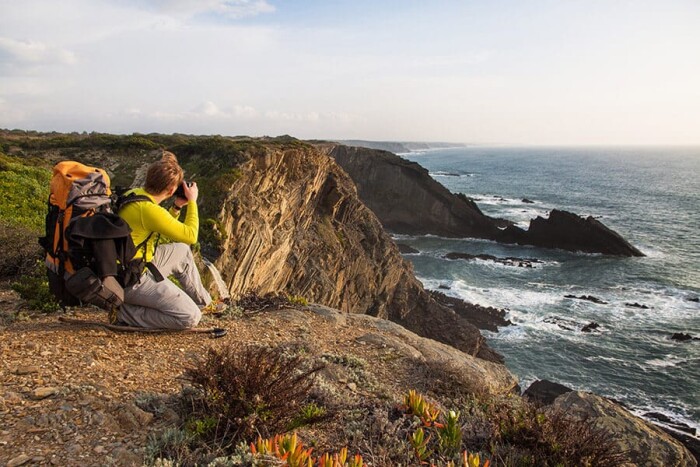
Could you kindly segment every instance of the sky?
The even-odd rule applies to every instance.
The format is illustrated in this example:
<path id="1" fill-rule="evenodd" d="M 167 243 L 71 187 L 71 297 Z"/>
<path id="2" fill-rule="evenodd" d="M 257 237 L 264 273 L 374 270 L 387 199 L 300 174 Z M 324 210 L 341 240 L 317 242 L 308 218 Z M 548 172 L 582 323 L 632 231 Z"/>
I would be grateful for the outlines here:
<path id="1" fill-rule="evenodd" d="M 505 0 L 457 1 L 315 0 L 0 0 L 0 128 L 71 132 L 170 133 L 270 136 L 288 134 L 299 138 L 461 142 L 479 144 L 548 145 L 700 145 L 700 0 Z"/>

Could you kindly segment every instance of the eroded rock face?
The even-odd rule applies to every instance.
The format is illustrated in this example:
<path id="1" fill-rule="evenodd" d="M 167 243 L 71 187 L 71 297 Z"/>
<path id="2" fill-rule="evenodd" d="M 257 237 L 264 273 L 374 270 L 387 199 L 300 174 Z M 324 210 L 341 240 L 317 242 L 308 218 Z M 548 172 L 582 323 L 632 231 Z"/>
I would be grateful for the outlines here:
<path id="1" fill-rule="evenodd" d="M 693 467 L 698 465 L 696 460 L 686 448 L 659 428 L 630 413 L 617 404 L 605 398 L 588 393 L 572 391 L 557 397 L 552 406 L 563 410 L 568 414 L 580 418 L 584 418 L 609 431 L 614 440 L 622 449 L 627 452 L 634 465 L 643 466 L 686 466 Z"/>
<path id="2" fill-rule="evenodd" d="M 374 215 L 359 199 L 353 182 L 333 160 L 312 147 L 302 147 L 294 149 L 267 148 L 265 152 L 255 155 L 240 167 L 241 176 L 232 186 L 223 203 L 218 218 L 226 233 L 222 246 L 223 252 L 215 263 L 226 280 L 233 299 L 253 290 L 260 294 L 283 291 L 348 312 L 366 314 L 394 321 L 423 336 L 447 343 L 470 354 L 496 361 L 503 361 L 500 356 L 487 347 L 478 329 L 452 310 L 431 298 L 413 274 L 412 266 L 401 257 L 398 249 Z"/>

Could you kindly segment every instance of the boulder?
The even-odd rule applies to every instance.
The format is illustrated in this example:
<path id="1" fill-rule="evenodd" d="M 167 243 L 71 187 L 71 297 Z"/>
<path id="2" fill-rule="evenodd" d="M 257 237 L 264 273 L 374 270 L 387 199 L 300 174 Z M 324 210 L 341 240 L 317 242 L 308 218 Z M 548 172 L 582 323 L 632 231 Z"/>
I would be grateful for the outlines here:
<path id="1" fill-rule="evenodd" d="M 575 329 L 570 325 L 573 324 L 569 321 L 561 318 L 557 316 L 549 316 L 544 319 L 543 322 L 556 325 L 562 329 L 572 331 Z"/>
<path id="2" fill-rule="evenodd" d="M 523 397 L 535 401 L 548 405 L 552 404 L 556 398 L 573 390 L 570 388 L 561 384 L 547 380 L 536 380 L 527 388 L 523 394 Z"/>
<path id="3" fill-rule="evenodd" d="M 687 333 L 674 333 L 671 337 L 671 339 L 677 341 L 681 342 L 685 342 L 693 340 L 698 338 L 692 338 L 694 337 Z"/>
<path id="4" fill-rule="evenodd" d="M 588 420 L 596 426 L 607 430 L 618 446 L 627 453 L 634 465 L 643 466 L 678 466 L 697 467 L 697 460 L 686 447 L 659 428 L 632 414 L 613 401 L 590 393 L 572 391 L 557 397 L 552 406 L 576 418 Z"/>
<path id="5" fill-rule="evenodd" d="M 564 298 L 583 300 L 598 304 L 607 304 L 609 303 L 597 297 L 590 295 L 585 295 L 577 296 L 569 294 L 567 294 Z"/>
<path id="6" fill-rule="evenodd" d="M 477 259 L 494 262 L 508 266 L 512 266 L 532 268 L 535 263 L 543 263 L 538 259 L 528 258 L 508 257 L 502 258 L 487 254 L 477 254 L 475 255 L 466 253 L 450 252 L 445 255 L 444 258 L 453 260 L 458 259 L 470 260 Z"/>
<path id="7" fill-rule="evenodd" d="M 462 376 L 465 381 L 472 381 L 482 389 L 491 394 L 503 394 L 512 392 L 518 383 L 517 378 L 510 373 L 504 365 L 472 356 L 453 347 L 434 340 L 422 337 L 393 322 L 365 315 L 347 314 L 347 325 L 356 328 L 368 329 L 368 333 L 358 338 L 358 342 L 391 348 L 401 355 L 425 362 L 428 366 L 441 367 L 450 367 Z"/>
<path id="8" fill-rule="evenodd" d="M 506 310 L 483 306 L 469 303 L 455 297 L 451 297 L 438 291 L 430 291 L 430 295 L 437 302 L 451 309 L 458 315 L 466 320 L 466 321 L 480 329 L 497 332 L 499 327 L 508 326 L 513 324 L 510 320 L 506 319 Z"/>
<path id="9" fill-rule="evenodd" d="M 583 327 L 581 330 L 581 332 L 589 333 L 595 330 L 599 329 L 600 325 L 599 324 L 595 322 L 591 322 Z"/>
<path id="10" fill-rule="evenodd" d="M 413 254 L 420 253 L 420 251 L 408 245 L 399 243 L 397 246 L 399 249 L 400 253 L 405 254 Z"/>

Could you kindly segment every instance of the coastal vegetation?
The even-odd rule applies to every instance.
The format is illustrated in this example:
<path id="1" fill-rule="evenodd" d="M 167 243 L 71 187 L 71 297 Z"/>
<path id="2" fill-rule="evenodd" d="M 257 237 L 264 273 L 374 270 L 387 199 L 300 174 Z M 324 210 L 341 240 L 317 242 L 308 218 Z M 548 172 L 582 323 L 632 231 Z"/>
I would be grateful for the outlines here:
<path id="1" fill-rule="evenodd" d="M 186 370 L 185 377 L 192 386 L 178 397 L 181 425 L 169 428 L 151 439 L 149 451 L 152 465 L 264 465 L 307 466 L 420 465 L 480 467 L 492 465 L 521 466 L 590 466 L 619 465 L 627 459 L 604 429 L 598 428 L 588 421 L 572 419 L 563 412 L 531 404 L 514 395 L 490 395 L 463 390 L 459 395 L 430 390 L 431 398 L 413 389 L 402 394 L 381 397 L 367 386 L 362 389 L 366 394 L 359 410 L 347 401 L 343 393 L 329 385 L 323 374 L 327 364 L 358 365 L 356 357 L 319 358 L 307 345 L 249 346 L 242 348 L 229 344 L 209 351 Z M 347 442 L 333 451 L 332 442 Z M 324 453 L 313 453 L 320 446 Z M 306 447 L 302 438 L 312 442 Z M 436 372 L 428 377 L 441 378 Z"/>

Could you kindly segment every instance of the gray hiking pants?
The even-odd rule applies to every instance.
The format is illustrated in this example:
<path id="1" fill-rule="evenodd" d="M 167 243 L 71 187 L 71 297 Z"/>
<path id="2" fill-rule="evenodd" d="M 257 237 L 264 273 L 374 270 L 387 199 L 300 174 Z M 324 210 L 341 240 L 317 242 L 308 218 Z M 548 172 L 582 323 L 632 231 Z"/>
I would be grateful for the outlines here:
<path id="1" fill-rule="evenodd" d="M 172 243 L 158 246 L 152 262 L 162 274 L 165 279 L 158 283 L 148 269 L 141 277 L 138 283 L 125 290 L 125 300 L 119 311 L 118 319 L 129 325 L 150 328 L 184 329 L 196 326 L 201 318 L 200 308 L 209 304 L 212 300 L 202 283 L 189 246 L 183 243 Z M 180 283 L 183 290 L 166 278 L 172 274 Z"/>

